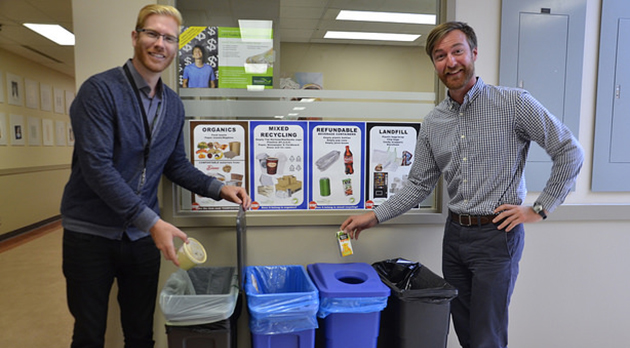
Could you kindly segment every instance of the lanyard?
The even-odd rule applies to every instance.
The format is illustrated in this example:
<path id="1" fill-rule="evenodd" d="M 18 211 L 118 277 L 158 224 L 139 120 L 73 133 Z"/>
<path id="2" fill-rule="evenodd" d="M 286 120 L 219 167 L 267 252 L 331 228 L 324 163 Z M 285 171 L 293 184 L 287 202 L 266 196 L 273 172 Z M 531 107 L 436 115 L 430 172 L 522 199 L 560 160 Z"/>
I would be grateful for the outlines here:
<path id="1" fill-rule="evenodd" d="M 149 125 L 148 119 L 144 105 L 136 84 L 126 63 L 123 67 L 128 79 L 132 85 L 134 91 L 140 107 L 142 113 L 145 133 L 147 140 L 144 150 L 144 166 L 145 170 L 149 158 L 152 135 L 151 127 Z M 160 106 L 158 105 L 156 116 L 157 117 L 153 120 L 157 119 L 160 110 Z"/>

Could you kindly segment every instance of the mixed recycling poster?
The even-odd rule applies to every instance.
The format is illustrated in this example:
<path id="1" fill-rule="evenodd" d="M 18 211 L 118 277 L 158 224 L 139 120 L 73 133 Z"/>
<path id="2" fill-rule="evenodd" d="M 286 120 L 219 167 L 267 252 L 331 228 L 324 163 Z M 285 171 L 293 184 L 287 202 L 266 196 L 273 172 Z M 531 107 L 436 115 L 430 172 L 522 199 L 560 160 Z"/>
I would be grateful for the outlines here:
<path id="1" fill-rule="evenodd" d="M 252 210 L 274 210 L 371 209 L 403 189 L 413 160 L 416 139 L 421 123 L 324 122 L 320 121 L 197 121 L 191 120 L 189 129 L 192 163 L 201 171 L 220 180 L 226 184 L 245 187 L 252 198 Z M 237 209 L 235 204 L 192 195 L 192 210 L 214 210 Z"/>
<path id="2" fill-rule="evenodd" d="M 288 123 L 270 121 L 266 122 L 250 122 L 250 144 L 252 144 L 251 169 L 251 190 L 250 195 L 255 203 L 255 209 L 265 210 L 272 209 L 306 209 L 307 197 L 305 188 L 307 178 L 304 174 L 308 172 L 306 139 L 307 135 L 307 122 L 292 122 Z"/>

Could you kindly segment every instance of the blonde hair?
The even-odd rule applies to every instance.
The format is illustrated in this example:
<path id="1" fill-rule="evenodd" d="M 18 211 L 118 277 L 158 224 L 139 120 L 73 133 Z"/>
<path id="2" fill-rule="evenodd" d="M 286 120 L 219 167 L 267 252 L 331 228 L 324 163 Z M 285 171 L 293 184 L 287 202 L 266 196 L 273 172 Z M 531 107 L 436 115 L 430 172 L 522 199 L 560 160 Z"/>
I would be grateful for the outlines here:
<path id="1" fill-rule="evenodd" d="M 146 20 L 149 16 L 154 15 L 158 15 L 169 16 L 175 19 L 178 25 L 178 27 L 182 25 L 183 20 L 181 14 L 177 9 L 172 6 L 155 4 L 151 4 L 142 8 L 139 13 L 137 19 L 136 28 L 134 29 L 138 30 L 143 28 Z"/>

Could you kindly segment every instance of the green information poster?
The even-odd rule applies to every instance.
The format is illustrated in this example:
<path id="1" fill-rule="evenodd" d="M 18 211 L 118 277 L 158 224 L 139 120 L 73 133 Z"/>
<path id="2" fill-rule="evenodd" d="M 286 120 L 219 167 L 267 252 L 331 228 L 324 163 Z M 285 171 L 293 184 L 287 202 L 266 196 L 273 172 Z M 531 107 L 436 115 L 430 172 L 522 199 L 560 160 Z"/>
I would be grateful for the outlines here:
<path id="1" fill-rule="evenodd" d="M 274 59 L 272 28 L 243 27 L 239 28 L 219 27 L 218 32 L 219 78 L 219 87 L 224 88 L 273 88 L 273 65 Z"/>

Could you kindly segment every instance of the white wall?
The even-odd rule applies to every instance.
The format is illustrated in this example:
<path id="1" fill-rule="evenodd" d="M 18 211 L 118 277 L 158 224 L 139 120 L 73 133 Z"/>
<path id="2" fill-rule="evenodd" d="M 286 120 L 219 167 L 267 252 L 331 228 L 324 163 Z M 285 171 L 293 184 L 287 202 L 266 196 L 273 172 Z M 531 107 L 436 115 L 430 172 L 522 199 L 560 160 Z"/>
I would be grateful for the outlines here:
<path id="1" fill-rule="evenodd" d="M 281 43 L 280 58 L 281 75 L 291 76 L 295 72 L 325 72 L 323 77 L 324 89 L 337 90 L 349 90 L 423 92 L 433 93 L 435 88 L 435 76 L 432 63 L 424 51 L 424 47 L 392 46 L 387 45 L 377 46 L 342 44 L 316 44 L 294 43 Z"/>

